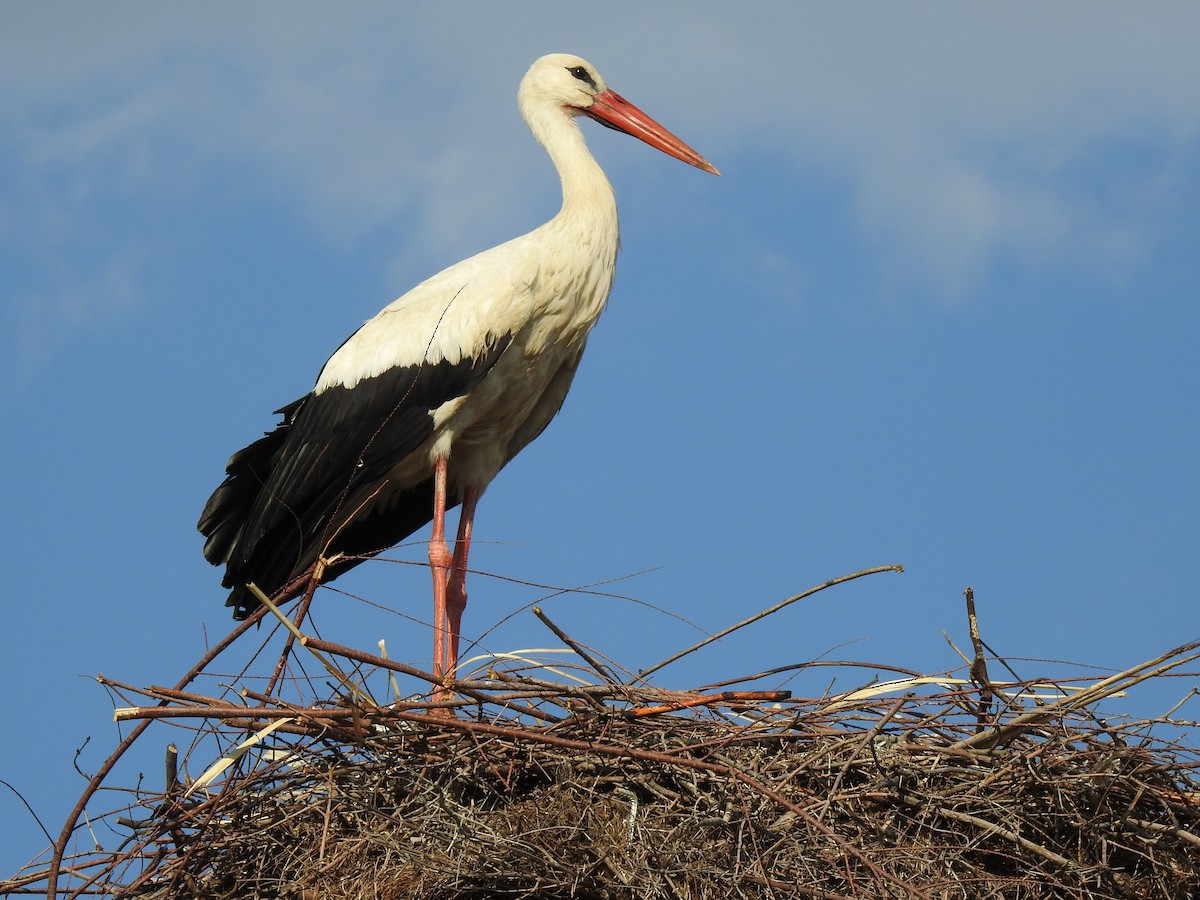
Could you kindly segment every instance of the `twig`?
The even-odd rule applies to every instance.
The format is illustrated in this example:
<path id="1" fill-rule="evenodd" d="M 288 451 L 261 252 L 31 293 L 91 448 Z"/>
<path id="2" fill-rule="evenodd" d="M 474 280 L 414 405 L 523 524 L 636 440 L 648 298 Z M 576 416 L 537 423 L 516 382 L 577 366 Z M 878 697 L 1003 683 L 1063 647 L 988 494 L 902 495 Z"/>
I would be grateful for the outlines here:
<path id="1" fill-rule="evenodd" d="M 852 753 L 848 755 L 846 760 L 828 791 L 820 809 L 815 814 L 816 818 L 823 819 L 833 797 L 840 789 L 843 780 L 846 774 L 865 748 L 870 745 L 906 703 L 910 701 L 913 695 L 906 694 L 895 701 L 885 714 L 876 721 L 872 728 L 865 733 Z"/>
<path id="2" fill-rule="evenodd" d="M 586 649 L 571 638 L 564 632 L 536 605 L 531 608 L 532 613 L 594 670 L 599 676 L 611 685 L 617 685 L 618 681 L 606 667 L 590 655 Z"/>
<path id="3" fill-rule="evenodd" d="M 310 648 L 345 657 L 351 660 L 384 669 L 398 672 L 425 680 L 436 686 L 442 682 L 431 674 L 411 666 L 367 653 L 345 646 L 304 635 L 300 642 Z M 449 685 L 457 693 L 461 693 L 480 703 L 491 703 L 491 698 L 479 691 L 472 689 L 468 683 L 454 681 Z M 430 709 L 446 709 L 462 706 L 464 701 L 454 700 L 446 700 L 412 705 Z M 546 717 L 537 710 L 526 706 L 515 706 L 514 708 L 535 718 L 541 719 Z"/>
<path id="4" fill-rule="evenodd" d="M 1186 663 L 1200 659 L 1200 653 L 1191 653 L 1200 646 L 1200 640 L 1176 648 L 1155 658 L 1109 677 L 1077 693 L 1050 704 L 1030 711 L 999 727 L 978 733 L 953 745 L 957 748 L 989 749 L 1011 740 L 1017 736 L 1063 713 L 1089 705 L 1135 684 L 1165 673 Z M 1166 662 L 1175 657 L 1183 657 L 1171 662 Z"/>
<path id="5" fill-rule="evenodd" d="M 69 814 L 55 845 L 48 875 L 46 897 L 50 900 L 56 900 L 58 892 L 58 879 L 66 846 L 86 805 L 117 762 L 150 724 L 149 720 L 139 723 L 118 746 L 93 776 L 79 799 Z M 259 622 L 266 613 L 264 608 L 252 614 L 212 648 L 176 685 L 176 690 L 182 690 L 242 634 Z"/>
<path id="6" fill-rule="evenodd" d="M 968 618 L 969 632 L 974 651 L 974 655 L 970 668 L 970 677 L 979 689 L 977 713 L 977 722 L 979 730 L 985 728 L 988 722 L 994 694 L 988 675 L 986 661 L 976 613 L 973 588 L 968 586 L 964 592 Z"/>
<path id="7" fill-rule="evenodd" d="M 309 569 L 305 574 L 308 580 L 296 611 L 294 624 L 290 628 L 274 672 L 267 686 L 266 694 L 273 693 L 286 668 L 286 663 L 291 653 L 298 630 L 311 605 L 315 592 L 321 581 L 327 561 L 321 556 Z M 256 584 L 251 583 L 246 587 L 261 598 L 262 593 Z M 286 602 L 279 592 L 276 596 L 279 603 Z M 278 611 L 274 610 L 277 617 L 281 617 Z"/>
<path id="8" fill-rule="evenodd" d="M 970 824 L 981 829 L 988 834 L 995 834 L 1030 851 L 1059 866 L 1066 868 L 1071 868 L 1077 865 L 1070 860 L 996 823 L 970 814 L 936 805 L 929 805 L 914 797 L 904 796 L 900 798 L 903 802 L 925 809 L 931 809 L 939 816 Z"/>
<path id="9" fill-rule="evenodd" d="M 253 583 L 246 586 L 256 596 L 260 603 L 272 613 L 288 631 L 290 636 L 294 638 L 307 648 L 335 679 L 349 690 L 352 696 L 365 703 L 372 703 L 371 698 L 330 660 L 311 645 L 307 638 L 291 620 Z M 274 684 L 274 677 L 268 687 L 268 694 Z"/>
<path id="10" fill-rule="evenodd" d="M 931 900 L 929 895 L 883 869 L 860 850 L 846 841 L 798 805 L 792 802 L 758 779 L 730 765 L 689 758 L 626 746 L 564 738 L 544 732 L 420 714 L 404 711 L 396 711 L 397 718 L 428 725 L 439 725 L 449 729 L 500 735 L 516 741 L 550 744 L 575 750 L 682 766 L 722 774 L 737 780 L 784 808 L 794 813 L 838 846 L 841 851 L 857 859 L 881 880 L 896 885 L 906 892 L 906 896 Z"/>
<path id="11" fill-rule="evenodd" d="M 639 671 L 638 676 L 642 679 L 687 655 L 700 649 L 705 646 L 782 609 L 791 604 L 833 586 L 866 576 L 886 572 L 904 572 L 903 567 L 899 565 L 889 565 L 869 569 L 838 577 L 788 598 L 776 604 L 689 647 L 648 668 Z"/>
<path id="12" fill-rule="evenodd" d="M 715 707 L 720 706 L 738 706 L 764 702 L 779 703 L 790 699 L 791 691 L 731 691 L 718 694 L 685 694 L 663 705 L 639 707 L 628 712 L 633 717 L 643 717 L 678 711 L 701 706 Z"/>

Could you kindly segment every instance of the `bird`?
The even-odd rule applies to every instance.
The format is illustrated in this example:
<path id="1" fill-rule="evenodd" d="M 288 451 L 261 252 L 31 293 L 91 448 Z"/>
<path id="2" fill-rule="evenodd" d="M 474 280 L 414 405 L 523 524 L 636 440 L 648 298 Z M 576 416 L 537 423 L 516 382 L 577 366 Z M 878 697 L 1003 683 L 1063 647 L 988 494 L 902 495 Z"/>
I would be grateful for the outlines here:
<path id="1" fill-rule="evenodd" d="M 277 410 L 278 425 L 228 459 L 225 477 L 209 498 L 198 521 L 207 561 L 225 568 L 223 582 L 235 619 L 244 619 L 261 605 L 250 585 L 283 604 L 386 550 L 432 521 L 428 555 L 433 578 L 433 676 L 441 681 L 455 676 L 473 523 L 479 500 L 496 474 L 547 427 L 564 402 L 592 329 L 604 309 L 612 285 L 620 240 L 613 187 L 587 148 L 579 122 L 584 116 L 717 176 L 718 170 L 655 120 L 610 89 L 592 64 L 572 54 L 550 54 L 535 60 L 519 84 L 518 107 L 525 122 L 554 165 L 561 180 L 562 208 L 537 229 L 445 268 L 388 305 L 345 340 L 322 367 L 311 392 Z M 446 540 L 446 511 L 461 505 L 453 552 Z"/>

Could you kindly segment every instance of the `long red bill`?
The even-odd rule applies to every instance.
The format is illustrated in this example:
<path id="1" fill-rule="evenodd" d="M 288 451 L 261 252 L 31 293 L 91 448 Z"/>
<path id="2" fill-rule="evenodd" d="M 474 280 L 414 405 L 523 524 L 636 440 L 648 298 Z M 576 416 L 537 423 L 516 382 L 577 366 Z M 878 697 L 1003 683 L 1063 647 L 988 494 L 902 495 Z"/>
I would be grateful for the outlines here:
<path id="1" fill-rule="evenodd" d="M 601 124 L 630 135 L 686 163 L 713 174 L 720 175 L 719 171 L 695 151 L 648 115 L 612 90 L 606 90 L 594 96 L 592 105 L 582 112 Z"/>

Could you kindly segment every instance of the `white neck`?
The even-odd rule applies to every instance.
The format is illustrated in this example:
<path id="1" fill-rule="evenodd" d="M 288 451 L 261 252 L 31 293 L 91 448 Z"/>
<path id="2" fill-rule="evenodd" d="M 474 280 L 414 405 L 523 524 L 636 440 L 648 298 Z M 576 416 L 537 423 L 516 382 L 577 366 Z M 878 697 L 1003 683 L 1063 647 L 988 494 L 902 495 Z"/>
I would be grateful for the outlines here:
<path id="1" fill-rule="evenodd" d="M 560 176 L 563 199 L 562 208 L 553 221 L 561 226 L 584 229 L 609 235 L 615 243 L 618 235 L 617 209 L 614 192 L 602 169 L 590 153 L 575 117 L 555 108 L 543 108 L 527 116 L 527 123 L 534 136 L 550 156 Z"/>

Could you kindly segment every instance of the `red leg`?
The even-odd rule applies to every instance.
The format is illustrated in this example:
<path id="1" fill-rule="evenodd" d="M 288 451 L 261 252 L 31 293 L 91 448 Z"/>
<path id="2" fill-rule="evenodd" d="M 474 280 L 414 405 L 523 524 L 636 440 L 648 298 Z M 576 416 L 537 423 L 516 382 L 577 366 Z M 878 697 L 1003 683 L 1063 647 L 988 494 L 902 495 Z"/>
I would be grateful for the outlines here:
<path id="1" fill-rule="evenodd" d="M 433 661 L 433 675 L 440 680 L 446 673 L 445 667 L 447 647 L 447 591 L 448 575 L 453 559 L 445 539 L 445 523 L 447 484 L 447 460 L 443 457 L 436 461 L 434 480 L 434 507 L 433 528 L 428 550 L 433 580 L 434 610 L 433 616 L 434 638 Z M 436 693 L 440 696 L 441 688 Z"/>
<path id="2" fill-rule="evenodd" d="M 446 606 L 449 630 L 449 642 L 444 671 L 453 678 L 457 665 L 461 619 L 467 600 L 465 583 L 474 515 L 480 492 L 475 487 L 468 487 L 464 492 L 455 547 L 446 589 Z"/>

